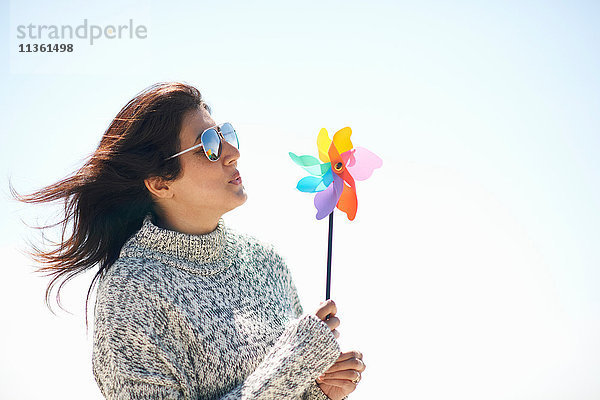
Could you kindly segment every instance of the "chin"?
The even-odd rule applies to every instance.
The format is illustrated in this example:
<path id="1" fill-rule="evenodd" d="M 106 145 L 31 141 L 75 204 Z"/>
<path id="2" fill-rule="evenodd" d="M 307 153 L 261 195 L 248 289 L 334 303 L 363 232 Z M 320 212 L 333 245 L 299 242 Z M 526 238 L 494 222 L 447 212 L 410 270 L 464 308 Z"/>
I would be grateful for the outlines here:
<path id="1" fill-rule="evenodd" d="M 242 205 L 247 201 L 247 197 L 248 197 L 246 192 L 244 191 L 242 195 L 241 196 L 239 203 L 236 207 L 238 207 Z"/>
<path id="2" fill-rule="evenodd" d="M 245 191 L 244 191 L 238 195 L 230 204 L 228 208 L 227 212 L 231 211 L 239 207 L 244 204 L 247 200 L 247 195 Z"/>

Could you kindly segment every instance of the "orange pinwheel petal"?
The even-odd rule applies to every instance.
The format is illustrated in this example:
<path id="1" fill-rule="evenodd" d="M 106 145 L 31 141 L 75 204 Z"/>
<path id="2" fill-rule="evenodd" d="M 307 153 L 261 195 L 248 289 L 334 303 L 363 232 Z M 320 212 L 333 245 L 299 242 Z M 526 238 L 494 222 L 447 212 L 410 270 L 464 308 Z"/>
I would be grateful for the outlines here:
<path id="1" fill-rule="evenodd" d="M 352 186 L 354 186 L 354 180 L 346 168 L 345 163 L 343 159 L 337 149 L 334 142 L 331 142 L 328 152 L 328 156 L 330 160 L 331 164 L 331 170 L 337 174 L 341 177 Z"/>
<path id="2" fill-rule="evenodd" d="M 348 184 L 344 183 L 343 191 L 337 204 L 337 208 L 346 213 L 350 221 L 354 220 L 357 210 L 357 200 L 356 189 L 354 185 L 350 186 Z"/>
<path id="3" fill-rule="evenodd" d="M 344 185 L 342 193 L 336 207 L 346 213 L 350 221 L 355 218 L 357 207 L 357 199 L 354 179 L 346 168 L 343 160 L 334 142 L 332 142 L 328 151 L 328 155 L 331 161 L 331 170 L 334 172 L 344 180 Z"/>
<path id="4" fill-rule="evenodd" d="M 343 159 L 337 149 L 334 142 L 330 142 L 330 145 L 328 151 L 328 157 L 331 163 L 331 167 L 333 171 L 339 175 L 345 170 L 345 163 Z"/>

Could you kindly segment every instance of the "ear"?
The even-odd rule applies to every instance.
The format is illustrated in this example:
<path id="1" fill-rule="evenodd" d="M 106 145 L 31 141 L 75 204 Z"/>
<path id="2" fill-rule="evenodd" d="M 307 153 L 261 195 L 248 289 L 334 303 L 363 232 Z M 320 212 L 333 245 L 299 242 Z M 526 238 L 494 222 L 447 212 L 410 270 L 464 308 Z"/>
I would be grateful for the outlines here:
<path id="1" fill-rule="evenodd" d="M 173 192 L 168 181 L 163 178 L 156 176 L 148 178 L 147 177 L 144 181 L 145 186 L 151 194 L 159 198 L 169 198 L 173 197 Z"/>

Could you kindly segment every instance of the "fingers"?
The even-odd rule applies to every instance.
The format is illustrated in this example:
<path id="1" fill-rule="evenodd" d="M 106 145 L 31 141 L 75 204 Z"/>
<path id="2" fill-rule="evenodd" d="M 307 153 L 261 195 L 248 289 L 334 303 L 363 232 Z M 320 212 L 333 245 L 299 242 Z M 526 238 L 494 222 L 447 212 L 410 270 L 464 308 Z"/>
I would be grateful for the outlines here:
<path id="1" fill-rule="evenodd" d="M 336 339 L 339 338 L 340 334 L 336 329 L 340 324 L 340 319 L 334 316 L 323 322 L 331 329 L 333 334 Z"/>
<path id="2" fill-rule="evenodd" d="M 351 381 L 355 380 L 359 380 L 361 376 L 357 370 L 348 369 L 350 370 L 345 370 L 329 373 L 325 373 L 316 379 L 319 382 L 325 382 L 330 383 L 327 381 L 334 380 L 347 380 Z"/>
<path id="3" fill-rule="evenodd" d="M 334 316 L 329 319 L 323 322 L 332 330 L 335 330 L 340 324 L 340 319 Z"/>
<path id="4" fill-rule="evenodd" d="M 326 374 L 332 373 L 345 370 L 353 370 L 357 371 L 361 374 L 366 368 L 366 366 L 362 359 L 353 356 L 341 361 L 338 358 L 338 361 L 326 371 Z M 362 356 L 360 352 L 356 352 Z"/>
<path id="5" fill-rule="evenodd" d="M 320 319 L 331 329 L 333 334 L 336 339 L 339 338 L 340 334 L 336 329 L 340 324 L 340 319 L 334 315 L 337 313 L 337 308 L 335 302 L 330 299 L 328 301 L 322 302 L 316 312 L 316 316 Z"/>
<path id="6" fill-rule="evenodd" d="M 322 302 L 316 312 L 317 317 L 322 320 L 325 321 L 325 317 L 330 314 L 331 314 L 332 318 L 337 312 L 337 308 L 334 301 L 330 299 L 328 301 Z"/>
<path id="7" fill-rule="evenodd" d="M 346 352 L 342 352 L 337 361 L 338 362 L 350 359 L 351 358 L 356 358 L 362 361 L 363 357 L 363 356 L 361 352 L 356 350 Z"/>
<path id="8" fill-rule="evenodd" d="M 345 369 L 332 372 L 331 368 L 325 373 L 320 376 L 316 379 L 317 384 L 321 385 L 322 384 L 338 387 L 347 394 L 353 392 L 362 378 L 360 370 L 364 371 L 365 366 L 360 359 L 351 358 L 335 364 L 348 365 L 354 360 L 356 369 Z"/>
<path id="9" fill-rule="evenodd" d="M 360 382 L 362 373 L 366 368 L 366 366 L 362 360 L 363 356 L 361 352 L 354 350 L 355 351 L 343 352 L 335 363 L 324 373 L 315 380 L 320 384 L 322 383 L 333 386 L 339 387 L 347 393 L 353 392 L 359 382 Z"/>
<path id="10" fill-rule="evenodd" d="M 338 387 L 345 391 L 346 393 L 350 393 L 354 391 L 356 389 L 357 383 L 355 383 L 349 380 L 339 380 L 334 379 L 330 380 L 326 380 L 328 381 L 319 382 L 317 379 L 317 383 L 325 383 L 325 384 Z"/>

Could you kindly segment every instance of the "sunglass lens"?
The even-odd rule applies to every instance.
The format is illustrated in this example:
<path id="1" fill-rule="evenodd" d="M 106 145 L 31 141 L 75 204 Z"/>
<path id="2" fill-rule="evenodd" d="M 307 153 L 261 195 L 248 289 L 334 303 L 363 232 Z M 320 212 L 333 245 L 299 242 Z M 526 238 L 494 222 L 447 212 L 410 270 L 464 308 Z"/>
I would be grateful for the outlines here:
<path id="1" fill-rule="evenodd" d="M 221 152 L 221 141 L 219 135 L 215 129 L 207 129 L 203 134 L 201 140 L 203 145 L 204 151 L 206 155 L 209 160 L 214 161 L 218 160 Z"/>
<path id="2" fill-rule="evenodd" d="M 239 149 L 239 145 L 238 138 L 236 132 L 233 127 L 230 123 L 226 122 L 221 125 L 221 132 L 225 140 L 230 144 Z"/>

